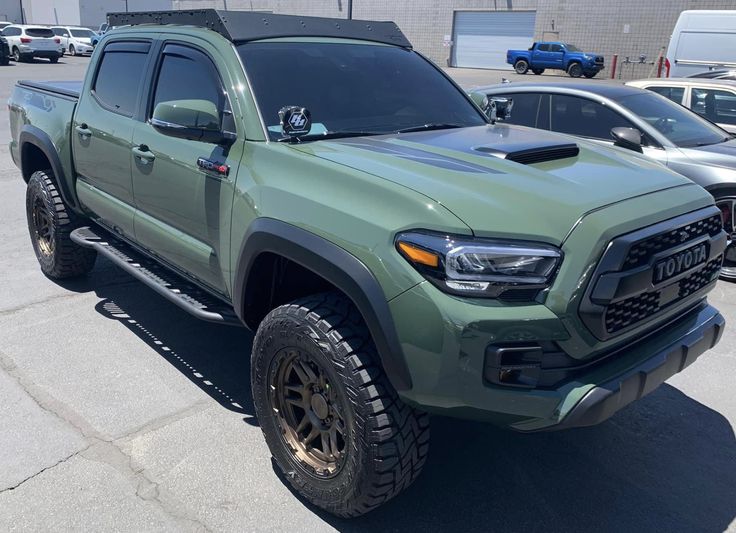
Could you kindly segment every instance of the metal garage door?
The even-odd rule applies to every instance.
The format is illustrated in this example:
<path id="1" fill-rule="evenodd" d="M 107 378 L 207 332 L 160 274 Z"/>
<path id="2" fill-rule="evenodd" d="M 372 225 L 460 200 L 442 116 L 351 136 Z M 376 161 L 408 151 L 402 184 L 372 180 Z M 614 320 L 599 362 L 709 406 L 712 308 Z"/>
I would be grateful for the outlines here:
<path id="1" fill-rule="evenodd" d="M 531 46 L 533 42 L 536 12 L 531 11 L 523 12 L 460 12 L 455 12 L 453 35 L 453 66 L 473 68 L 512 69 L 511 65 L 506 64 L 506 49 L 525 49 Z"/>

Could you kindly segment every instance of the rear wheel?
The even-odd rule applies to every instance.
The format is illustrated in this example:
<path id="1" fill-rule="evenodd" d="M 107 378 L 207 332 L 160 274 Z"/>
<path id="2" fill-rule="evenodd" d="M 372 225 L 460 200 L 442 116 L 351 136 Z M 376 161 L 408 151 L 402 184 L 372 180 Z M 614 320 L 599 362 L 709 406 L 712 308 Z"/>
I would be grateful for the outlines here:
<path id="1" fill-rule="evenodd" d="M 33 248 L 43 273 L 52 278 L 59 279 L 79 276 L 87 273 L 93 268 L 96 257 L 95 251 L 78 245 L 71 240 L 70 233 L 80 225 L 77 217 L 64 203 L 49 172 L 37 171 L 29 179 L 26 195 L 26 206 L 28 226 Z"/>
<path id="2" fill-rule="evenodd" d="M 572 63 L 569 67 L 568 69 L 568 73 L 571 77 L 575 78 L 579 78 L 583 75 L 583 71 L 582 66 L 578 63 Z"/>
<path id="3" fill-rule="evenodd" d="M 514 68 L 516 73 L 522 75 L 527 73 L 529 69 L 529 65 L 527 61 L 522 59 L 519 60 L 518 59 L 514 65 Z"/>
<path id="4" fill-rule="evenodd" d="M 73 44 L 72 43 L 69 47 L 69 51 L 70 55 L 75 56 L 77 55 L 75 48 Z"/>
<path id="5" fill-rule="evenodd" d="M 724 229 L 728 235 L 727 246 L 724 256 L 724 260 L 720 278 L 727 281 L 736 282 L 736 190 L 731 190 L 716 196 L 716 204 L 721 211 L 724 224 Z"/>
<path id="6" fill-rule="evenodd" d="M 15 62 L 20 62 L 22 61 L 22 57 L 18 48 L 14 46 L 13 51 L 13 58 Z"/>
<path id="7" fill-rule="evenodd" d="M 542 75 L 545 70 L 546 69 L 542 69 L 536 68 L 538 69 L 532 69 L 532 72 L 536 75 Z"/>
<path id="8" fill-rule="evenodd" d="M 348 299 L 337 293 L 326 293 L 301 299 L 273 310 L 262 322 L 255 336 L 251 364 L 251 381 L 256 412 L 266 441 L 279 468 L 294 488 L 313 504 L 339 516 L 356 516 L 371 511 L 409 486 L 420 473 L 428 452 L 429 416 L 406 405 L 399 398 L 383 371 L 370 335 L 359 313 Z"/>

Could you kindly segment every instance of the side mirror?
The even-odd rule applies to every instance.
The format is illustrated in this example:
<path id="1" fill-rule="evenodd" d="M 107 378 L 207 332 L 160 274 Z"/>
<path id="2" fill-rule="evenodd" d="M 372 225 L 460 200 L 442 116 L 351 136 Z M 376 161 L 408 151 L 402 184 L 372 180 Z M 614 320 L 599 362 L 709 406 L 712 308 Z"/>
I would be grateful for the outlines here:
<path id="1" fill-rule="evenodd" d="M 150 123 L 159 132 L 169 136 L 215 144 L 231 144 L 234 140 L 234 135 L 229 132 L 222 132 L 221 127 L 220 115 L 215 104 L 207 100 L 178 100 L 163 102 L 156 105 Z"/>
<path id="2" fill-rule="evenodd" d="M 641 153 L 643 152 L 642 147 L 642 134 L 638 129 L 625 127 L 616 127 L 611 130 L 611 134 L 614 140 L 614 145 Z"/>

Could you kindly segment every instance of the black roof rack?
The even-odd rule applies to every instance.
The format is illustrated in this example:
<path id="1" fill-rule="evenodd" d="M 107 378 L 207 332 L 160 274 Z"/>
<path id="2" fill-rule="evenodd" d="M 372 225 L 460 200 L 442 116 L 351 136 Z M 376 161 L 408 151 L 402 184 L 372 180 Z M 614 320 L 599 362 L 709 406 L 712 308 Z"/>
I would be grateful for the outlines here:
<path id="1" fill-rule="evenodd" d="M 151 24 L 193 25 L 208 28 L 222 35 L 227 39 L 234 42 L 244 42 L 270 38 L 287 37 L 331 37 L 364 40 L 411 48 L 412 45 L 394 22 L 383 22 L 283 15 L 243 11 L 228 11 L 211 9 L 191 10 L 107 13 L 108 23 L 112 26 Z"/>

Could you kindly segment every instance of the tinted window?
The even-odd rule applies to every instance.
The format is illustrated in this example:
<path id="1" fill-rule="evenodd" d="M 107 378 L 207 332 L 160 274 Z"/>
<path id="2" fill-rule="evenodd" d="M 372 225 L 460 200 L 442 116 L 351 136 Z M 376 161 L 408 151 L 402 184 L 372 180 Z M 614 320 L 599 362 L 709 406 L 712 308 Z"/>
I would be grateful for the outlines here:
<path id="1" fill-rule="evenodd" d="M 696 113 L 713 122 L 725 124 L 736 124 L 736 94 L 730 91 L 721 90 L 706 88 L 692 88 L 691 107 Z"/>
<path id="2" fill-rule="evenodd" d="M 22 31 L 20 28 L 7 28 L 3 30 L 2 34 L 5 36 L 16 36 L 21 35 Z"/>
<path id="3" fill-rule="evenodd" d="M 218 109 L 222 109 L 224 100 L 224 93 L 214 67 L 206 56 L 192 50 L 191 52 L 196 59 L 168 53 L 164 55 L 161 65 L 155 90 L 154 107 L 159 103 L 177 100 L 188 100 L 193 99 L 206 100 L 215 103 Z"/>
<path id="4" fill-rule="evenodd" d="M 562 49 L 561 45 L 557 44 L 551 44 L 549 48 L 549 51 L 552 52 L 561 52 L 562 50 Z"/>
<path id="5" fill-rule="evenodd" d="M 65 32 L 66 31 L 62 28 L 51 28 L 52 32 L 57 36 L 62 36 Z"/>
<path id="6" fill-rule="evenodd" d="M 74 29 L 70 30 L 72 37 L 83 38 L 91 38 L 93 33 L 89 30 L 83 29 Z"/>
<path id="7" fill-rule="evenodd" d="M 540 108 L 541 95 L 529 93 L 515 93 L 517 94 L 499 95 L 513 99 L 513 106 L 510 118 L 507 119 L 503 122 L 532 127 L 536 127 Z"/>
<path id="8" fill-rule="evenodd" d="M 25 31 L 26 35 L 30 37 L 45 38 L 54 38 L 54 32 L 49 28 L 26 28 Z"/>
<path id="9" fill-rule="evenodd" d="M 725 131 L 702 119 L 695 113 L 656 94 L 646 92 L 617 98 L 617 102 L 648 123 L 676 145 L 682 147 L 688 147 L 715 144 L 731 138 Z"/>
<path id="10" fill-rule="evenodd" d="M 583 52 L 577 46 L 567 43 L 565 45 L 568 51 L 575 52 Z"/>
<path id="11" fill-rule="evenodd" d="M 462 126 L 484 125 L 486 121 L 463 93 L 459 90 L 435 67 L 416 53 L 399 47 L 359 44 L 303 42 L 296 49 L 294 44 L 277 42 L 263 43 L 254 42 L 238 46 L 264 119 L 274 139 L 281 136 L 278 112 L 283 106 L 296 105 L 307 107 L 311 112 L 314 133 L 318 128 L 330 131 L 351 131 L 388 132 L 430 124 L 454 124 Z"/>
<path id="12" fill-rule="evenodd" d="M 537 48 L 538 51 L 549 51 L 549 45 L 547 44 L 539 44 Z"/>
<path id="13" fill-rule="evenodd" d="M 132 115 L 136 106 L 138 94 L 138 88 L 143 75 L 144 67 L 147 57 L 147 53 L 119 50 L 110 51 L 106 49 L 100 63 L 95 83 L 94 90 L 96 97 L 104 104 L 125 115 Z"/>
<path id="14" fill-rule="evenodd" d="M 656 93 L 661 95 L 679 104 L 682 104 L 685 89 L 682 87 L 673 87 L 655 86 L 646 88 L 649 90 Z"/>
<path id="15" fill-rule="evenodd" d="M 551 129 L 558 132 L 606 140 L 612 140 L 610 129 L 617 127 L 633 127 L 632 123 L 625 119 L 617 112 L 599 103 L 582 98 L 563 95 L 551 95 Z"/>

